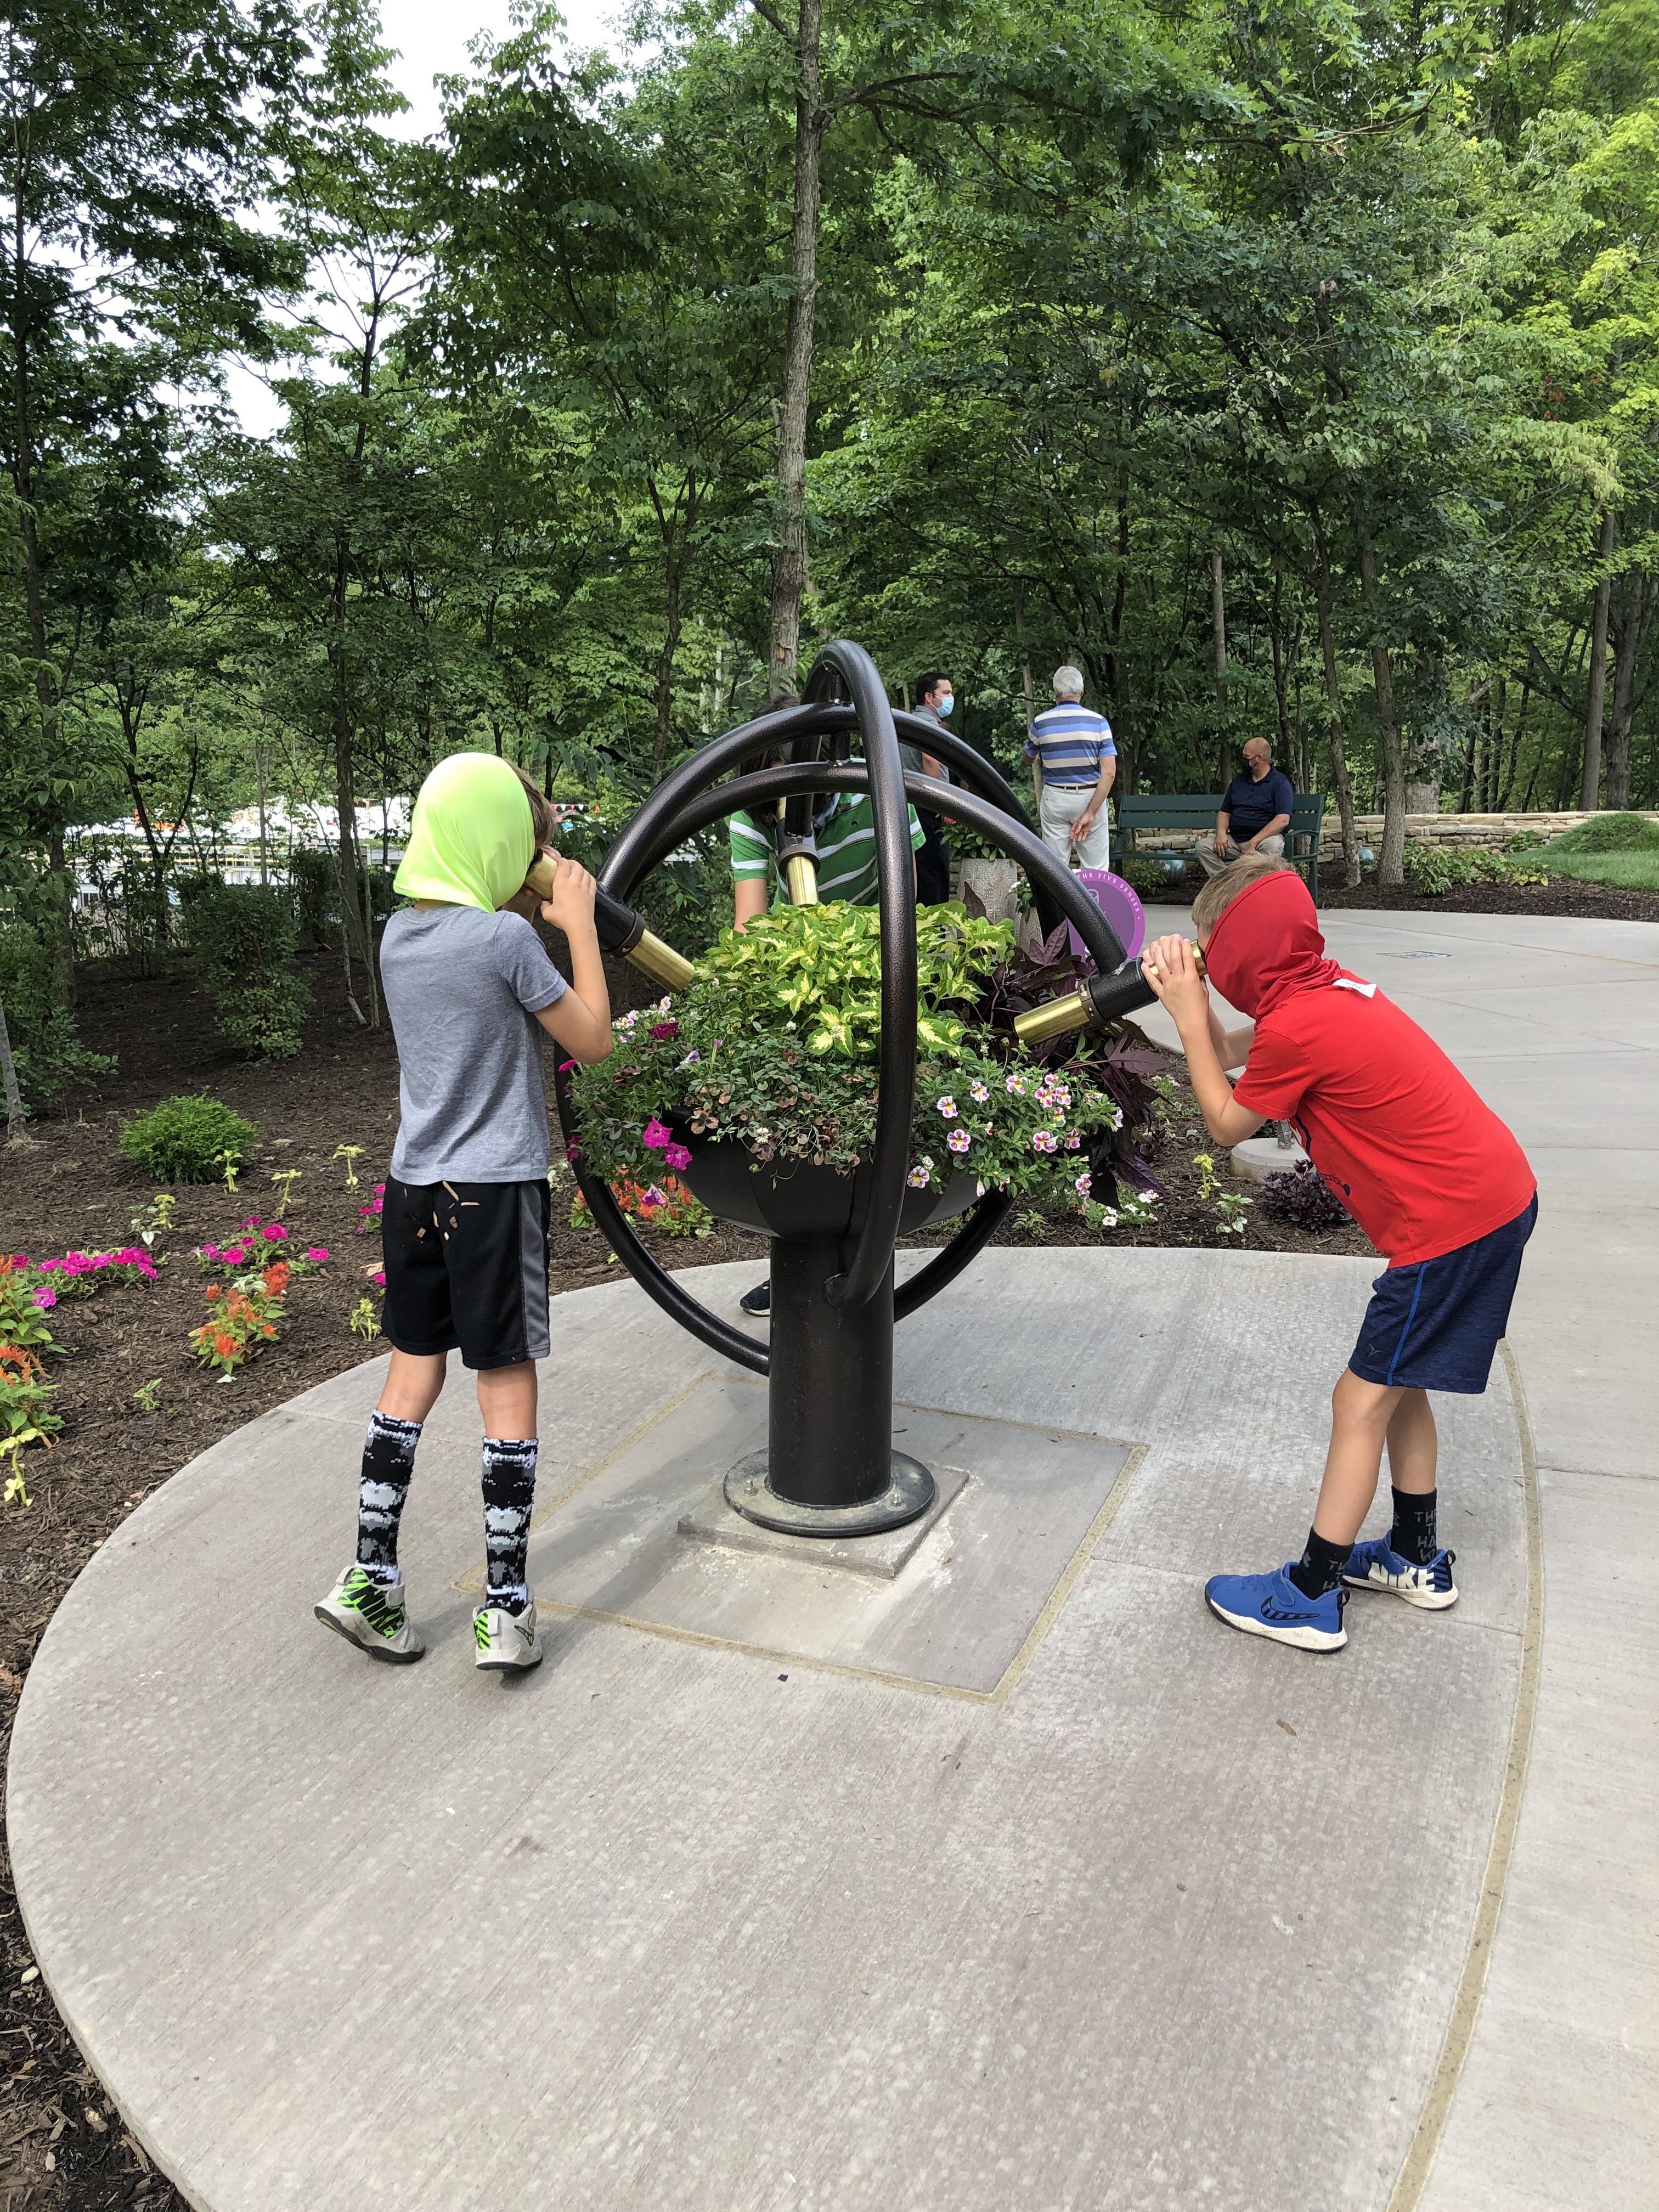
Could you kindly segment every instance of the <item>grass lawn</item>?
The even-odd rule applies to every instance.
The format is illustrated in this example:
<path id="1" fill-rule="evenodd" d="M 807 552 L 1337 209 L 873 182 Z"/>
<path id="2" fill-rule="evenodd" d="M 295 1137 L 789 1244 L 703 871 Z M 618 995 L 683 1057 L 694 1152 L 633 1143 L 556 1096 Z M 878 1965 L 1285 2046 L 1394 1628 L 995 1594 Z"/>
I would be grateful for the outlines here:
<path id="1" fill-rule="evenodd" d="M 1538 856 L 1552 875 L 1605 884 L 1627 889 L 1659 892 L 1659 849 L 1583 853 L 1558 852 L 1553 848 Z"/>

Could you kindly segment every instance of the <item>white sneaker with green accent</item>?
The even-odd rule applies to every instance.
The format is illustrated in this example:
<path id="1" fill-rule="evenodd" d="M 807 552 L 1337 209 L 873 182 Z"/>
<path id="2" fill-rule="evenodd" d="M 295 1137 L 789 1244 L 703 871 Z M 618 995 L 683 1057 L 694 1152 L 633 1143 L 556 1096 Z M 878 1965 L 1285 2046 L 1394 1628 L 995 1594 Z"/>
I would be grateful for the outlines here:
<path id="1" fill-rule="evenodd" d="M 503 1606 L 487 1604 L 477 1609 L 474 1615 L 475 1663 L 479 1670 L 507 1672 L 530 1669 L 540 1664 L 544 1652 L 538 1631 L 533 1595 L 521 1613 L 515 1614 Z"/>
<path id="2" fill-rule="evenodd" d="M 408 1620 L 403 1579 L 384 1585 L 356 1564 L 344 1571 L 329 1594 L 313 1608 L 318 1620 L 377 1659 L 394 1664 L 411 1663 L 422 1656 L 425 1648 Z"/>

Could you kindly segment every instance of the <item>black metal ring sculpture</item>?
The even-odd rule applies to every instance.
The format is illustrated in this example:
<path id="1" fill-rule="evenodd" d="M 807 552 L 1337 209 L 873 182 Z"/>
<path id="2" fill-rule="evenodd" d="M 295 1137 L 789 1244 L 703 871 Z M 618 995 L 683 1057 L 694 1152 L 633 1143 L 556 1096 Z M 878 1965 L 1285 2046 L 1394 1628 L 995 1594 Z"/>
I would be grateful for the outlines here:
<path id="1" fill-rule="evenodd" d="M 863 1214 L 851 1260 L 820 1273 L 813 1288 L 840 1329 L 866 1338 L 860 1358 L 890 1375 L 890 1322 L 910 1314 L 956 1277 L 982 1249 L 1013 1202 L 1004 1192 L 986 1192 L 951 1243 L 897 1292 L 890 1291 L 895 1250 L 905 1205 L 914 1100 L 917 1006 L 914 875 L 907 802 L 918 804 L 978 831 L 1024 866 L 1042 905 L 1070 921 L 1103 975 L 1124 965 L 1124 948 L 1071 872 L 1039 841 L 1006 780 L 968 744 L 921 717 L 894 714 L 873 663 L 861 647 L 844 641 L 826 647 L 815 662 L 801 706 L 760 718 L 715 741 L 664 780 L 618 838 L 599 870 L 600 887 L 622 899 L 688 836 L 728 814 L 812 792 L 870 793 L 874 825 L 881 941 L 881 1028 L 878 1122 Z M 839 1494 L 832 1469 L 808 1468 L 794 1486 L 818 1495 L 777 1497 L 769 1487 L 764 1454 L 732 1471 L 726 1493 L 736 1508 L 767 1525 L 817 1534 L 866 1533 L 897 1524 L 926 1509 L 933 1488 L 927 1470 L 894 1453 L 889 1482 L 878 1492 L 868 1468 L 854 1481 L 859 1495 Z M 615 1253 L 655 1303 L 704 1343 L 754 1372 L 773 1375 L 775 1401 L 781 1384 L 768 1351 L 702 1305 L 645 1249 L 605 1183 L 586 1170 L 567 1073 L 555 1079 L 558 1113 L 581 1191 Z M 790 763 L 716 781 L 753 754 L 826 738 L 836 740 L 842 759 Z M 899 725 L 979 790 L 904 773 L 897 746 Z M 854 728 L 863 733 L 864 761 L 845 757 Z M 850 706 L 827 696 L 840 683 L 852 694 Z M 774 1269 L 791 1247 L 779 1238 Z M 780 1426 L 774 1404 L 774 1460 Z M 781 1317 L 775 1290 L 775 1344 Z"/>

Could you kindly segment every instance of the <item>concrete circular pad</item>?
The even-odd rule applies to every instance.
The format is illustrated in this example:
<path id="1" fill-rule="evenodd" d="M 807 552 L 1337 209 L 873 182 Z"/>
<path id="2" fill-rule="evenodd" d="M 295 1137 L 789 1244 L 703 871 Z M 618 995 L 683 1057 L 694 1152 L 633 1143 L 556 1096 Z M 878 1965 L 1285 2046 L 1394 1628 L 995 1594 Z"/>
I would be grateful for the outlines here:
<path id="1" fill-rule="evenodd" d="M 377 1668 L 318 1628 L 309 1608 L 349 1555 L 361 1431 L 381 1373 L 373 1362 L 246 1427 L 178 1474 L 108 1541 L 53 1618 L 26 1686 L 10 1757 L 11 1850 L 29 1934 L 55 1999 L 139 2141 L 197 2206 L 216 2212 L 341 2212 L 369 2198 L 407 2212 L 456 2212 L 501 2202 L 823 2212 L 1385 2206 L 1412 2144 L 1457 1996 L 1505 1783 L 1528 1602 L 1526 1472 L 1504 1370 L 1484 1401 L 1443 1400 L 1443 1521 L 1464 1598 L 1445 1616 L 1357 1595 L 1346 1651 L 1316 1659 L 1228 1632 L 1202 1606 L 1208 1571 L 1274 1564 L 1300 1546 L 1322 1459 L 1327 1393 L 1351 1346 L 1375 1263 L 1194 1251 L 994 1252 L 899 1333 L 895 1446 L 953 1472 L 951 1503 L 891 1573 L 725 1544 L 705 1497 L 759 1398 L 622 1282 L 558 1300 L 532 1571 L 550 1631 L 540 1673 L 505 1686 L 471 1668 L 467 1623 L 480 1557 L 476 1408 L 459 1379 L 428 1426 L 404 1525 L 404 1567 L 429 1653 L 418 1668 Z M 702 1295 L 731 1308 L 754 1269 L 700 1270 Z"/>

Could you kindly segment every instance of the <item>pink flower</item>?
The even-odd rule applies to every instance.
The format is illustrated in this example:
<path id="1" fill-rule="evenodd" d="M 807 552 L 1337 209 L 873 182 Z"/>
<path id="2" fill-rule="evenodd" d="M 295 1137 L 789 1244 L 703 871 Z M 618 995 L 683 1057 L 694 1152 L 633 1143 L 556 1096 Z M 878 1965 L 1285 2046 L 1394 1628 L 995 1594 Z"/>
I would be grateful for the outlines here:
<path id="1" fill-rule="evenodd" d="M 936 1102 L 937 1110 L 943 1118 L 949 1120 L 956 1118 L 958 1113 L 958 1109 L 954 1097 L 947 1095 L 939 1098 Z"/>
<path id="2" fill-rule="evenodd" d="M 386 1274 L 383 1267 L 371 1275 L 368 1279 L 375 1285 L 384 1289 L 386 1281 Z"/>
<path id="3" fill-rule="evenodd" d="M 38 1309 L 47 1310 L 54 1308 L 58 1301 L 56 1291 L 46 1286 L 41 1286 L 32 1292 L 32 1302 Z"/>
<path id="4" fill-rule="evenodd" d="M 279 1223 L 273 1223 L 264 1225 L 261 1232 L 263 1237 L 267 1241 L 286 1241 L 289 1233 L 285 1227 Z"/>
<path id="5" fill-rule="evenodd" d="M 989 1091 L 982 1082 L 975 1079 L 969 1085 L 970 1097 L 976 1103 L 983 1103 L 989 1098 Z"/>
<path id="6" fill-rule="evenodd" d="M 565 1148 L 567 1163 L 574 1168 L 580 1166 L 581 1157 L 580 1146 L 574 1142 L 568 1142 Z"/>
<path id="7" fill-rule="evenodd" d="M 1074 1186 L 1082 1196 L 1087 1197 L 1091 1188 L 1092 1177 L 1089 1172 L 1085 1171 L 1075 1178 Z"/>
<path id="8" fill-rule="evenodd" d="M 963 1129 L 954 1129 L 948 1133 L 946 1142 L 951 1152 L 959 1154 L 965 1152 L 969 1147 L 970 1139 L 968 1132 Z"/>
<path id="9" fill-rule="evenodd" d="M 1077 1133 L 1072 1133 L 1064 1139 L 1065 1148 L 1071 1150 L 1079 1149 L 1081 1145 L 1081 1138 Z"/>
<path id="10" fill-rule="evenodd" d="M 64 1260 L 58 1258 L 45 1259 L 39 1264 L 40 1273 L 48 1273 L 61 1269 L 64 1264 Z M 27 1264 L 21 1255 L 15 1264 L 21 1265 Z"/>
<path id="11" fill-rule="evenodd" d="M 239 1245 L 232 1248 L 228 1248 L 218 1255 L 223 1262 L 232 1265 L 239 1265 L 248 1256 L 246 1246 Z"/>
<path id="12" fill-rule="evenodd" d="M 567 1058 L 558 1063 L 558 1073 L 567 1073 L 577 1066 L 578 1063 L 574 1059 Z"/>
<path id="13" fill-rule="evenodd" d="M 692 1156 L 689 1148 L 682 1145 L 671 1142 L 663 1149 L 665 1165 L 672 1170 L 679 1171 L 690 1166 Z"/>
<path id="14" fill-rule="evenodd" d="M 668 1203 L 667 1195 L 653 1183 L 642 1194 L 641 1204 L 653 1207 L 661 1207 Z"/>
<path id="15" fill-rule="evenodd" d="M 259 1216 L 257 1212 L 254 1216 L 247 1217 L 237 1224 L 240 1230 L 257 1229 L 261 1225 Z"/>
<path id="16" fill-rule="evenodd" d="M 648 1149 L 666 1149 L 672 1142 L 672 1132 L 656 1117 L 653 1116 L 647 1125 L 643 1133 L 643 1143 Z"/>
<path id="17" fill-rule="evenodd" d="M 1058 1149 L 1058 1141 L 1052 1132 L 1046 1130 L 1038 1130 L 1032 1134 L 1031 1142 L 1033 1148 L 1045 1154 L 1051 1154 Z"/>
<path id="18" fill-rule="evenodd" d="M 910 1187 L 916 1188 L 925 1188 L 928 1182 L 929 1171 L 927 1167 L 919 1165 L 911 1170 L 907 1177 L 907 1181 Z"/>
<path id="19" fill-rule="evenodd" d="M 647 1030 L 648 1036 L 654 1041 L 665 1041 L 672 1039 L 678 1034 L 678 1021 L 669 1019 L 653 1025 Z"/>
<path id="20" fill-rule="evenodd" d="M 327 1262 L 330 1256 L 327 1248 L 319 1247 L 307 1248 L 305 1257 L 309 1262 L 320 1265 Z"/>

